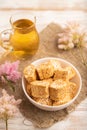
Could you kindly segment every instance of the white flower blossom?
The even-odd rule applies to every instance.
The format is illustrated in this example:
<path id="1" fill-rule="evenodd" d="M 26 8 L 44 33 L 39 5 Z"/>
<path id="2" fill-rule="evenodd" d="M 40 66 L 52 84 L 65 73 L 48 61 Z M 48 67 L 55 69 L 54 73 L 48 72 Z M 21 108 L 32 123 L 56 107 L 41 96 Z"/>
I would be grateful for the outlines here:
<path id="1" fill-rule="evenodd" d="M 58 34 L 58 48 L 61 49 L 67 50 L 70 49 L 74 48 L 74 47 L 87 46 L 87 39 L 86 38 L 87 34 L 82 28 L 79 23 L 75 22 L 69 22 L 64 29 L 63 32 Z"/>

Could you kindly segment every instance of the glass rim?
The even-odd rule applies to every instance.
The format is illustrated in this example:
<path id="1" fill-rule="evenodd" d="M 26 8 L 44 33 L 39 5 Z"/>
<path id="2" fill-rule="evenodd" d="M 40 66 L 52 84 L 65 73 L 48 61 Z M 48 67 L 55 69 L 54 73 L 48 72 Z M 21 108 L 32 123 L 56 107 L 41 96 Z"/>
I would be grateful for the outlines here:
<path id="1" fill-rule="evenodd" d="M 21 15 L 20 14 L 22 15 L 22 13 L 26 13 L 25 14 L 27 13 L 25 12 L 20 13 L 22 12 L 18 13 L 18 14 L 16 13 L 10 16 L 10 20 L 9 20 L 12 27 L 16 29 L 20 29 L 20 30 L 25 28 L 15 26 L 12 24 L 16 21 L 18 21 L 16 20 L 12 21 L 13 17 L 17 15 Z M 24 19 L 26 19 L 32 21 L 32 25 L 28 27 L 27 28 L 27 29 L 31 29 L 31 28 L 35 27 L 36 20 L 36 16 L 32 16 L 34 20 L 34 21 L 26 17 L 27 18 L 20 18 L 17 20 Z M 29 15 L 30 15 L 30 14 L 29 13 Z"/>

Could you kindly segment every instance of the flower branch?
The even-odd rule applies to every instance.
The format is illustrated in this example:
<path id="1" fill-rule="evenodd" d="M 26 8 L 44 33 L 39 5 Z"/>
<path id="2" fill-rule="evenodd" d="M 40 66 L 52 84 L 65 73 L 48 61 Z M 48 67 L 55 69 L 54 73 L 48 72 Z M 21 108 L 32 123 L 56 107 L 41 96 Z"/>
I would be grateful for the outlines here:
<path id="1" fill-rule="evenodd" d="M 67 23 L 67 24 L 63 30 L 63 32 L 62 33 L 58 33 L 58 48 L 60 49 L 67 50 L 71 49 L 75 47 L 79 47 L 86 46 L 87 44 L 87 38 L 86 40 L 87 35 L 86 31 L 82 28 L 80 24 L 76 22 L 71 22 Z"/>
<path id="2" fill-rule="evenodd" d="M 15 100 L 14 96 L 12 95 L 11 97 L 7 92 L 7 91 L 3 89 L 2 92 L 2 97 L 0 99 L 0 119 L 3 119 L 5 122 L 6 126 L 6 130 L 8 130 L 8 119 L 14 117 L 18 111 L 17 105 L 18 106 L 21 102 L 22 100 L 21 99 Z"/>
<path id="3" fill-rule="evenodd" d="M 82 48 L 83 47 L 87 47 L 87 33 L 79 23 L 75 22 L 70 22 L 66 24 L 65 28 L 64 28 L 62 33 L 58 33 L 58 48 L 64 50 L 69 50 L 73 48 L 77 48 L 76 47 L 79 49 L 79 53 L 81 57 L 83 65 L 84 64 L 87 68 L 87 63 L 83 55 Z"/>
<path id="4" fill-rule="evenodd" d="M 19 61 L 15 61 L 17 62 L 9 63 L 11 62 L 7 62 L 4 64 L 0 65 L 0 80 L 4 83 L 8 84 L 13 91 L 15 91 L 15 87 L 14 87 L 17 82 L 20 78 L 21 77 L 21 73 L 18 71 Z"/>

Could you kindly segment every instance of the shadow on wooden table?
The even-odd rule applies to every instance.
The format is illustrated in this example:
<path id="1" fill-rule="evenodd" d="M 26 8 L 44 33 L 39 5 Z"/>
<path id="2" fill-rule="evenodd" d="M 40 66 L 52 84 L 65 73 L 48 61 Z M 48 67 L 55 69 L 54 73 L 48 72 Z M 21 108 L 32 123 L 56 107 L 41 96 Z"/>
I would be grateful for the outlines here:
<path id="1" fill-rule="evenodd" d="M 66 52 L 67 51 L 60 51 L 57 49 L 56 40 L 57 33 L 61 31 L 61 29 L 59 25 L 52 23 L 51 22 L 40 34 L 40 46 L 38 51 L 36 55 L 31 58 L 27 58 L 23 60 L 21 60 L 20 69 L 22 71 L 23 71 L 24 67 L 33 61 L 40 58 L 47 57 L 60 57 L 64 59 L 65 59 L 70 62 L 78 69 L 81 74 L 83 83 L 82 89 L 79 96 L 78 97 L 74 103 L 65 109 L 59 111 L 51 112 L 42 110 L 38 108 L 31 104 L 24 94 L 23 89 L 22 91 L 21 81 L 19 82 L 18 87 L 16 87 L 15 97 L 17 98 L 21 98 L 23 100 L 20 106 L 20 111 L 25 118 L 33 122 L 35 126 L 42 128 L 50 127 L 54 123 L 64 119 L 69 113 L 75 109 L 77 105 L 81 103 L 81 101 L 82 101 L 86 98 L 87 94 L 87 80 L 86 82 L 87 74 L 87 68 L 82 64 L 80 54 L 79 56 L 79 51 L 78 49 L 74 49 Z M 87 50 L 83 48 L 85 56 Z M 12 93 L 9 89 L 8 87 L 9 94 L 10 93 Z M 6 89 L 8 88 L 6 87 L 5 87 Z"/>

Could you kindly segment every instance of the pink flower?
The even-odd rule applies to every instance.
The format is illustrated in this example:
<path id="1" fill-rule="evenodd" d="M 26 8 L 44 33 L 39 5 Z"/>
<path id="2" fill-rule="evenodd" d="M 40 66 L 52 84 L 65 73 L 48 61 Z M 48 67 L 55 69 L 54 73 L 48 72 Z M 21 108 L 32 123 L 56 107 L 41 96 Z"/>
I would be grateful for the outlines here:
<path id="1" fill-rule="evenodd" d="M 64 29 L 63 32 L 58 34 L 58 48 L 60 49 L 64 49 L 65 50 L 70 49 L 75 47 L 86 46 L 86 38 L 87 34 L 86 33 L 82 28 L 79 23 L 75 22 L 69 22 Z"/>
<path id="2" fill-rule="evenodd" d="M 9 96 L 6 90 L 3 89 L 2 92 L 2 97 L 0 99 L 0 117 L 5 120 L 5 118 L 9 118 L 8 119 L 15 116 L 15 115 L 18 111 L 17 105 L 18 106 L 21 102 L 22 100 L 21 99 L 15 100 L 14 96 Z"/>
<path id="3" fill-rule="evenodd" d="M 17 62 L 9 63 L 11 62 L 6 62 L 6 63 L 1 65 L 0 68 L 0 76 L 6 76 L 8 80 L 10 80 L 14 82 L 16 82 L 16 80 L 18 80 L 21 76 L 20 72 L 18 72 L 18 69 L 19 61 L 15 61 Z"/>
<path id="4" fill-rule="evenodd" d="M 66 30 L 75 30 L 79 28 L 80 26 L 81 25 L 77 22 L 75 21 L 71 21 L 67 23 L 66 26 Z"/>
<path id="5" fill-rule="evenodd" d="M 9 63 L 11 62 L 7 62 L 4 64 L 0 65 L 0 78 L 2 82 L 10 83 L 11 87 L 12 85 L 12 83 L 16 83 L 17 81 L 17 79 L 18 81 L 21 76 L 21 73 L 18 71 L 19 61 L 15 61 L 17 62 Z"/>

